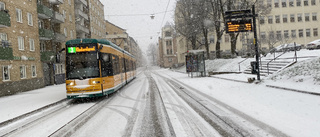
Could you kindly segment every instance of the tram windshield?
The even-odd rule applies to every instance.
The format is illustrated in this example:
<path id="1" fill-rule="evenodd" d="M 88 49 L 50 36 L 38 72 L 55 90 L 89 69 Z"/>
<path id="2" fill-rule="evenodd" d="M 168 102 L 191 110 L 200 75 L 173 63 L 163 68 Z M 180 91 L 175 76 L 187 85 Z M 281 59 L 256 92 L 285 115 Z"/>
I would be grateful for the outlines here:
<path id="1" fill-rule="evenodd" d="M 97 54 L 96 52 L 79 52 L 81 53 L 68 54 L 66 60 L 66 78 L 69 79 L 78 79 L 82 80 L 82 79 L 98 77 L 100 76 L 99 71 L 99 67 L 98 63 Z"/>

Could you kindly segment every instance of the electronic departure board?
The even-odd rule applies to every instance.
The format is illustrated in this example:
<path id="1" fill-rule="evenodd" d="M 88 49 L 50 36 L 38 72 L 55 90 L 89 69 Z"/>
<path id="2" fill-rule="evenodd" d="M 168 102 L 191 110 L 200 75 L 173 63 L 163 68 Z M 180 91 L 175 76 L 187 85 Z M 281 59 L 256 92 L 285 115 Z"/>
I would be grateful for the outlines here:
<path id="1" fill-rule="evenodd" d="M 231 21 L 227 21 L 226 24 L 226 33 L 244 32 L 252 31 L 252 28 L 251 19 L 247 19 L 245 20 Z"/>

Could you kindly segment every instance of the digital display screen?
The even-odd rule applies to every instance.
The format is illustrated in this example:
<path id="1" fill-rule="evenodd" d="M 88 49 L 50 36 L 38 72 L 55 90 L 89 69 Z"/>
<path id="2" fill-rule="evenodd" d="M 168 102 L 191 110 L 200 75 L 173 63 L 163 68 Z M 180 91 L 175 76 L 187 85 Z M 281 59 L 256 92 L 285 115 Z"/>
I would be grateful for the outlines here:
<path id="1" fill-rule="evenodd" d="M 251 19 L 249 19 L 247 20 L 231 21 L 227 21 L 226 26 L 226 32 L 228 33 L 241 32 L 245 32 L 252 31 L 252 28 Z"/>
<path id="2" fill-rule="evenodd" d="M 88 46 L 84 47 L 68 47 L 68 51 L 66 52 L 71 53 L 85 52 L 96 51 L 96 50 L 95 46 L 90 47 Z"/>

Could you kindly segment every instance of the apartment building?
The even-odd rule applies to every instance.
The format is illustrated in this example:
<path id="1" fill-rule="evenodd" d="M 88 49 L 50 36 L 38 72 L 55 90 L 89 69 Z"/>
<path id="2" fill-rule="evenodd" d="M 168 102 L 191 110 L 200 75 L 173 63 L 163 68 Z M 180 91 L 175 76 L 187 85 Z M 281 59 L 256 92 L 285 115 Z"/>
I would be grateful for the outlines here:
<path id="1" fill-rule="evenodd" d="M 98 0 L 88 0 L 89 4 L 89 8 L 90 24 L 90 37 L 93 38 L 100 39 L 104 39 L 105 37 L 105 31 L 102 31 L 106 29 L 105 21 L 104 16 L 104 5 Z"/>
<path id="2" fill-rule="evenodd" d="M 106 28 L 105 35 L 106 33 L 105 37 L 106 39 L 111 41 L 113 43 L 117 45 L 121 48 L 129 52 L 130 51 L 130 47 L 129 43 L 130 39 L 128 38 L 130 38 L 125 29 L 122 28 L 106 20 L 105 23 Z"/>
<path id="3" fill-rule="evenodd" d="M 68 40 L 78 38 L 104 38 L 103 32 L 96 32 L 88 30 L 92 26 L 97 30 L 104 30 L 104 23 L 103 6 L 100 1 L 96 0 L 22 0 L 18 2 L 10 0 L 0 0 L 0 36 L 1 40 L 0 47 L 0 80 L 0 96 L 11 94 L 18 92 L 30 90 L 43 87 L 48 85 L 65 83 L 65 50 L 65 42 Z M 92 7 L 89 11 L 89 6 Z"/>
<path id="4" fill-rule="evenodd" d="M 0 39 L 1 37 L 0 50 L 0 96 L 12 94 L 23 91 L 28 90 L 44 87 L 44 76 L 42 69 L 42 65 L 40 52 L 39 41 L 39 30 L 38 21 L 37 4 L 35 1 L 23 0 L 23 2 L 13 2 L 10 0 L 0 0 Z"/>
<path id="5" fill-rule="evenodd" d="M 272 9 L 269 15 L 263 16 L 259 16 L 259 21 L 258 21 L 260 25 L 257 27 L 260 32 L 260 39 L 262 43 L 262 47 L 273 48 L 271 47 L 277 46 L 284 43 L 291 43 L 296 42 L 296 43 L 305 45 L 313 40 L 320 39 L 319 33 L 320 25 L 320 17 L 319 19 L 320 13 L 320 0 L 268 0 L 266 1 L 260 1 L 260 3 L 265 4 Z"/>
<path id="6" fill-rule="evenodd" d="M 159 39 L 159 53 L 158 62 L 161 68 L 162 67 L 169 68 L 174 67 L 178 67 L 178 56 L 175 32 L 173 25 L 167 22 L 165 26 L 163 27 L 161 32 L 161 36 Z"/>

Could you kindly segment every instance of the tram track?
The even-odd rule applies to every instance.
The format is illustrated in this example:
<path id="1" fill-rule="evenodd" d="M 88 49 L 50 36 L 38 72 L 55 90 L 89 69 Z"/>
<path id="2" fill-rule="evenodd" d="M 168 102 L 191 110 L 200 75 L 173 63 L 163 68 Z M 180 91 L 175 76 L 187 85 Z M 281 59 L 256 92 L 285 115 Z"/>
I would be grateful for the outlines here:
<path id="1" fill-rule="evenodd" d="M 84 124 L 88 120 L 92 117 L 106 104 L 115 96 L 109 96 L 109 98 L 105 97 L 99 98 L 91 102 L 87 102 L 81 103 L 83 101 L 75 100 L 70 100 L 64 99 L 55 103 L 46 106 L 20 116 L 1 123 L 0 132 L 0 136 L 29 136 L 27 135 L 36 136 L 53 136 L 53 137 L 57 136 L 61 137 L 62 136 L 69 136 Z"/>
<path id="2" fill-rule="evenodd" d="M 154 74 L 162 78 L 178 95 L 202 117 L 223 136 L 288 136 L 283 133 L 279 131 L 274 128 L 267 125 L 225 104 L 196 90 L 189 86 L 179 82 L 173 78 L 169 78 L 161 75 L 155 72 L 151 72 Z"/>

